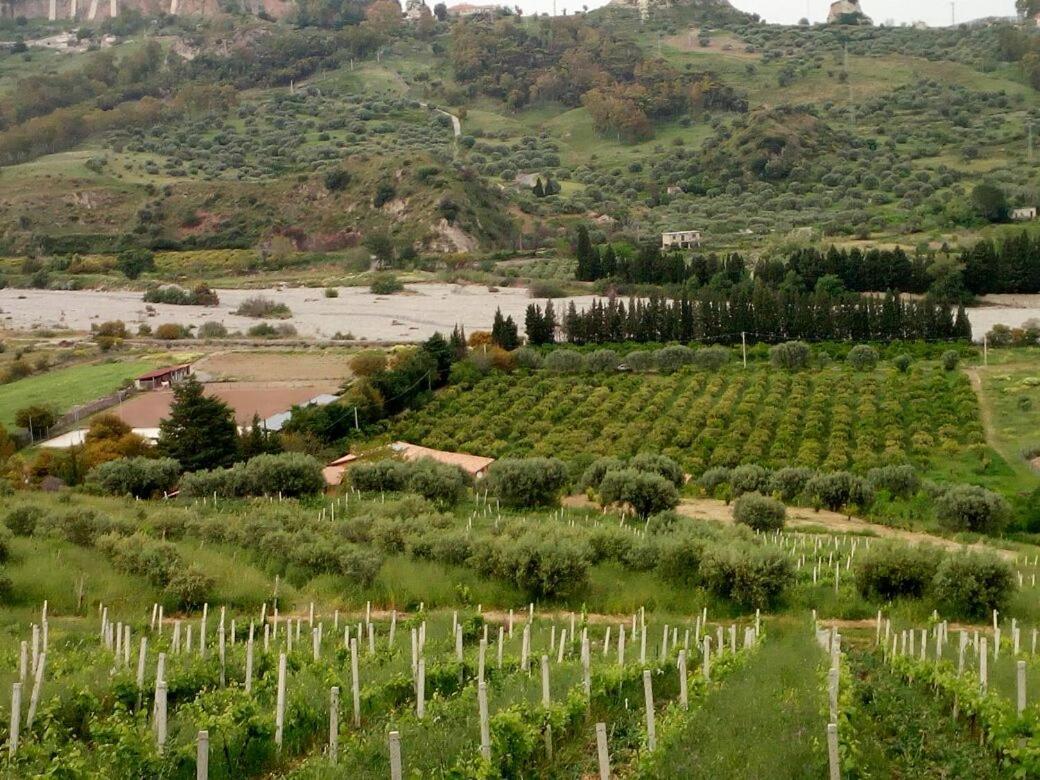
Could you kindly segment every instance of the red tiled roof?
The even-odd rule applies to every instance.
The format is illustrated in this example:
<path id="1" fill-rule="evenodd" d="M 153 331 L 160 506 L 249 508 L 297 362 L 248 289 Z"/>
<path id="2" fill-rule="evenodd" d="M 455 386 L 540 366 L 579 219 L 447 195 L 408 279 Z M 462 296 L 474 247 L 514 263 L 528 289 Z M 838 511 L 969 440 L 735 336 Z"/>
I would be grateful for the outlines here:
<path id="1" fill-rule="evenodd" d="M 190 369 L 190 364 L 182 364 L 180 365 L 158 369 L 148 372 L 137 377 L 137 381 L 141 381 L 158 378 L 185 369 Z"/>

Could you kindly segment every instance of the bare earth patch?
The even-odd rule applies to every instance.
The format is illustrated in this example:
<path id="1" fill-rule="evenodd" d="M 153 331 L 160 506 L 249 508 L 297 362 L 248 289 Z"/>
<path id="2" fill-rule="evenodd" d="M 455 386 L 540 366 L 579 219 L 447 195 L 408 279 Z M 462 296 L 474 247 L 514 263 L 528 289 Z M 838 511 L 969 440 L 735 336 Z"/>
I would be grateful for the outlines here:
<path id="1" fill-rule="evenodd" d="M 267 381 L 308 383 L 317 381 L 342 383 L 353 376 L 348 364 L 349 357 L 345 354 L 333 352 L 310 353 L 298 352 L 268 352 L 260 350 L 213 352 L 194 364 L 193 370 L 205 381 L 234 381 L 238 382 Z"/>

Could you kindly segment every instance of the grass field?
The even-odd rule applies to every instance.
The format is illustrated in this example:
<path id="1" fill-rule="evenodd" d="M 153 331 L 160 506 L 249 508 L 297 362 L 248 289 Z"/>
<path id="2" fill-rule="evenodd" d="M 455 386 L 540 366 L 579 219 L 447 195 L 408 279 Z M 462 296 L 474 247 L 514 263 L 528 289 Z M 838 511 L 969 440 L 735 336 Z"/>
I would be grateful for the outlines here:
<path id="1" fill-rule="evenodd" d="M 15 428 L 15 416 L 18 410 L 31 405 L 42 405 L 51 407 L 61 414 L 76 406 L 106 395 L 120 388 L 136 376 L 156 366 L 156 360 L 131 359 L 72 366 L 19 380 L 0 387 L 0 423 L 9 429 Z"/>

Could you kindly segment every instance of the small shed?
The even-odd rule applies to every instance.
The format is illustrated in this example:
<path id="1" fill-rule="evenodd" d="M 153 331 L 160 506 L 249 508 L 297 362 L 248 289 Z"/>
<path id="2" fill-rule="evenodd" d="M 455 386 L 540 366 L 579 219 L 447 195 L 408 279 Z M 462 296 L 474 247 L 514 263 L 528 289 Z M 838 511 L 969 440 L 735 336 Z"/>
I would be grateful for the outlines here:
<path id="1" fill-rule="evenodd" d="M 1014 221 L 1032 221 L 1037 219 L 1038 211 L 1037 207 L 1024 207 L 1022 208 L 1016 208 L 1011 211 L 1011 219 Z"/>
<path id="2" fill-rule="evenodd" d="M 170 386 L 186 379 L 191 373 L 191 364 L 183 364 L 157 369 L 143 374 L 135 379 L 135 387 L 139 390 L 148 390 Z"/>

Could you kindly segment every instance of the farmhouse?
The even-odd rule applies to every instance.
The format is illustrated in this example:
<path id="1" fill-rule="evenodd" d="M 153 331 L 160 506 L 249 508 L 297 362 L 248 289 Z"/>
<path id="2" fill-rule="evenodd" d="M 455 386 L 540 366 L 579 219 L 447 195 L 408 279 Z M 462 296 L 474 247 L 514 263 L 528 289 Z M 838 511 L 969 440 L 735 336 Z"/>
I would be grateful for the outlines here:
<path id="1" fill-rule="evenodd" d="M 412 461 L 428 458 L 449 465 L 457 466 L 468 473 L 475 479 L 479 479 L 485 476 L 488 469 L 495 459 L 468 454 L 437 450 L 401 441 L 391 444 L 391 450 L 405 460 Z"/>
<path id="2" fill-rule="evenodd" d="M 1010 215 L 1012 220 L 1017 221 L 1031 221 L 1037 219 L 1038 211 L 1037 207 L 1025 207 L 1023 208 L 1016 208 L 1012 210 Z"/>
<path id="3" fill-rule="evenodd" d="M 158 388 L 170 386 L 186 379 L 191 374 L 191 364 L 182 364 L 174 366 L 158 369 L 143 374 L 135 379 L 135 387 L 139 390 L 152 390 Z"/>
<path id="4" fill-rule="evenodd" d="M 463 3 L 452 5 L 446 10 L 450 16 L 457 17 L 488 16 L 493 16 L 500 11 L 502 7 L 498 5 L 486 5 Z"/>
<path id="5" fill-rule="evenodd" d="M 348 454 L 334 460 L 327 464 L 322 470 L 326 485 L 330 487 L 334 487 L 342 484 L 344 474 L 349 466 L 354 462 L 358 460 L 358 456 L 353 454 Z"/>
<path id="6" fill-rule="evenodd" d="M 694 230 L 689 230 L 685 231 L 666 232 L 662 234 L 662 249 L 668 250 L 673 248 L 686 249 L 692 248 L 700 246 L 702 236 L 700 231 Z"/>

